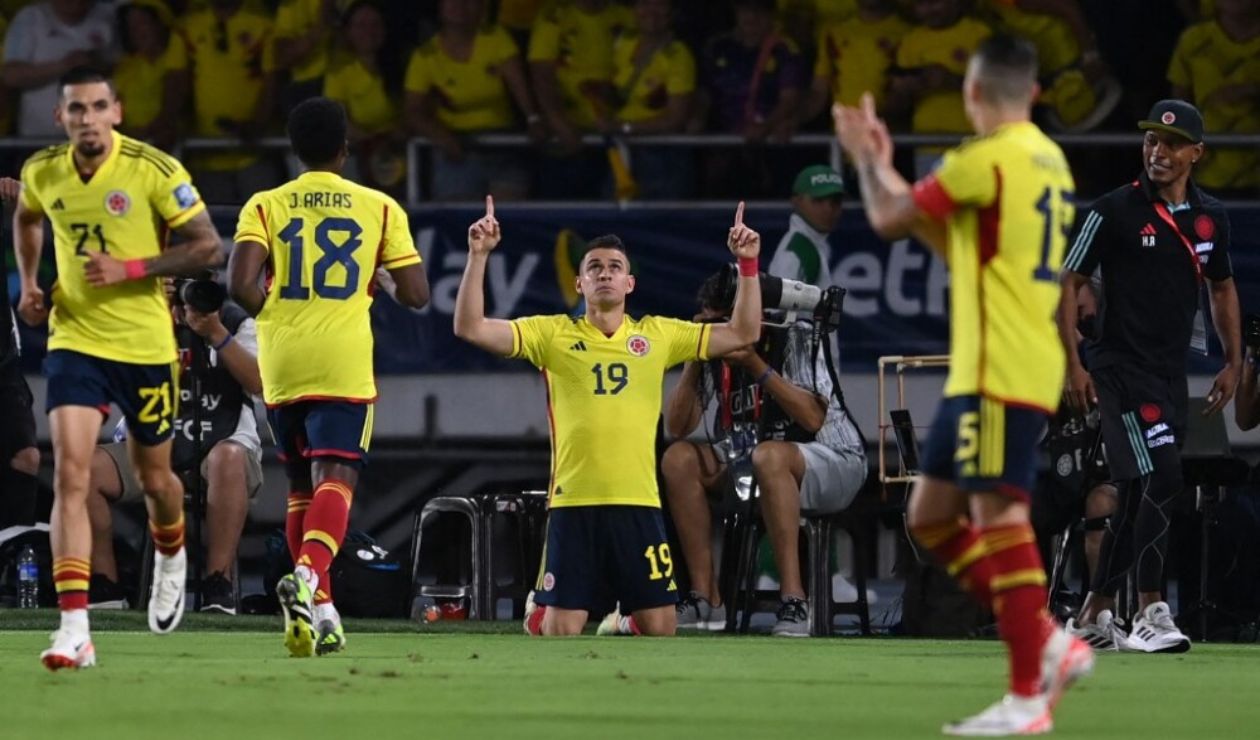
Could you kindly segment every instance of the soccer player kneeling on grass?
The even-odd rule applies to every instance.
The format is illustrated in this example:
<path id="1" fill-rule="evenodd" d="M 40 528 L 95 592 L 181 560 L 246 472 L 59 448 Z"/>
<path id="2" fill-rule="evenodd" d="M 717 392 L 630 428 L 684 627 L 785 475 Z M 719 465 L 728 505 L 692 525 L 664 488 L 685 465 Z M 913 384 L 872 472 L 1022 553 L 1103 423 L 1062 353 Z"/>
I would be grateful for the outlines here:
<path id="1" fill-rule="evenodd" d="M 345 646 L 344 632 L 332 600 L 329 567 L 345 535 L 355 483 L 367 458 L 376 396 L 372 358 L 373 339 L 369 315 L 378 263 L 396 282 L 394 297 L 404 305 L 418 309 L 428 303 L 429 287 L 403 209 L 391 197 L 343 179 L 339 174 L 347 158 L 347 118 L 340 103 L 317 97 L 297 105 L 288 118 L 291 146 L 306 171 L 290 183 L 254 195 L 242 209 L 229 266 L 229 290 L 238 304 L 257 317 L 259 360 L 268 419 L 290 482 L 285 536 L 297 567 L 276 586 L 285 619 L 285 645 L 295 657 L 338 651 Z M 269 289 L 262 287 L 263 268 L 268 266 Z"/>
<path id="2" fill-rule="evenodd" d="M 1059 398 L 1066 361 L 1053 316 L 1060 297 L 1058 280 L 1073 212 L 1074 181 L 1061 150 L 1030 121 L 1030 108 L 1037 95 L 1035 50 L 1025 41 L 999 35 L 982 43 L 969 62 L 962 89 L 967 114 L 979 137 L 947 152 L 936 171 L 911 187 L 892 167 L 892 143 L 868 93 L 861 108 L 834 108 L 838 138 L 857 166 L 865 208 L 873 228 L 887 240 L 912 234 L 946 258 L 951 272 L 951 335 L 950 374 L 924 457 L 924 476 L 915 486 L 908 505 L 908 523 L 916 540 L 940 559 L 968 592 L 993 610 L 1010 658 L 1010 688 L 1004 699 L 974 717 L 944 726 L 946 734 L 990 736 L 1049 732 L 1052 709 L 1067 686 L 1093 668 L 1090 647 L 1055 626 L 1046 611 L 1045 575 L 1030 523 L 1029 494 L 1036 477 L 1037 443 Z"/>
<path id="3" fill-rule="evenodd" d="M 27 159 L 21 174 L 22 189 L 14 219 L 15 246 L 22 287 L 18 313 L 31 326 L 51 318 L 47 359 L 47 405 L 55 463 L 55 501 L 50 524 L 54 579 L 62 620 L 41 660 L 51 670 L 94 666 L 96 653 L 87 628 L 91 533 L 87 507 L 91 462 L 99 433 L 111 403 L 118 406 L 132 432 L 127 451 L 147 502 L 150 528 L 156 551 L 148 614 L 149 629 L 158 634 L 174 631 L 183 614 L 186 566 L 182 485 L 171 469 L 171 441 L 176 401 L 176 343 L 160 276 L 193 274 L 221 261 L 220 240 L 183 165 L 163 152 L 113 131 L 122 119 L 122 108 L 108 76 L 87 68 L 75 68 L 61 78 L 55 116 L 70 142 L 44 148 Z M 37 277 L 46 219 L 52 225 L 58 275 L 50 318 Z M 177 248 L 164 248 L 168 229 L 182 241 Z"/>
<path id="4" fill-rule="evenodd" d="M 760 336 L 761 298 L 757 276 L 760 236 L 742 223 L 743 203 L 739 205 L 727 245 L 738 259 L 741 278 L 729 323 L 703 324 L 649 316 L 637 320 L 626 315 L 626 296 L 636 288 L 626 247 L 613 235 L 593 239 L 581 261 L 575 289 L 586 298 L 586 316 L 535 316 L 508 321 L 485 317 L 483 283 L 487 259 L 502 237 L 489 196 L 485 216 L 471 225 L 468 235 L 469 257 L 457 297 L 454 325 L 456 335 L 491 353 L 530 361 L 542 371 L 547 390 L 553 457 L 545 553 L 535 597 L 527 608 L 526 631 L 534 635 L 579 635 L 591 611 L 607 597 L 618 599 L 623 616 L 614 611 L 605 628 L 629 634 L 674 635 L 677 592 L 659 501 L 654 450 L 656 423 L 661 410 L 663 376 L 667 369 L 685 361 L 718 357 L 751 345 Z"/>

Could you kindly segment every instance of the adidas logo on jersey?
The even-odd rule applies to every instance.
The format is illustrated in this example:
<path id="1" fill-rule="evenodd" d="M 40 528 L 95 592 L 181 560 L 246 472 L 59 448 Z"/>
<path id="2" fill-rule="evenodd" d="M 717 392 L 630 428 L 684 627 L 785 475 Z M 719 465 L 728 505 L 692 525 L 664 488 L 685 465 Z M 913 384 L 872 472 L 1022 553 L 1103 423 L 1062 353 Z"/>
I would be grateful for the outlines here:
<path id="1" fill-rule="evenodd" d="M 568 349 L 575 351 L 583 352 L 587 350 L 587 348 L 584 341 L 579 341 L 573 345 Z"/>
<path id="2" fill-rule="evenodd" d="M 1149 221 L 1140 231 L 1141 241 L 1141 245 L 1144 247 L 1155 247 L 1156 229 Z"/>
<path id="3" fill-rule="evenodd" d="M 51 210 L 64 210 L 64 205 L 62 199 L 58 198 L 54 202 L 51 207 Z"/>

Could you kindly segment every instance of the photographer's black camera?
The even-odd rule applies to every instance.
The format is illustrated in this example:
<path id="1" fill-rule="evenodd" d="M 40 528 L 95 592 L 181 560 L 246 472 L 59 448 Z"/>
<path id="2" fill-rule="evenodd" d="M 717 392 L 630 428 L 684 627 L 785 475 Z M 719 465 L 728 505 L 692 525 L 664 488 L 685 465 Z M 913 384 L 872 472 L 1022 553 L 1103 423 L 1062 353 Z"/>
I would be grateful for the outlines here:
<path id="1" fill-rule="evenodd" d="M 226 290 L 223 286 L 213 280 L 202 278 L 190 279 L 183 278 L 175 280 L 173 303 L 179 306 L 188 306 L 201 313 L 213 313 L 218 311 L 223 305 L 227 297 Z"/>
<path id="2" fill-rule="evenodd" d="M 803 282 L 771 276 L 763 272 L 759 274 L 763 311 L 774 311 L 797 312 L 809 315 L 824 331 L 834 331 L 840 324 L 842 303 L 845 292 L 843 288 L 835 286 L 824 289 Z M 733 307 L 739 278 L 734 264 L 725 266 L 717 276 L 716 295 L 716 307 L 728 311 Z"/>

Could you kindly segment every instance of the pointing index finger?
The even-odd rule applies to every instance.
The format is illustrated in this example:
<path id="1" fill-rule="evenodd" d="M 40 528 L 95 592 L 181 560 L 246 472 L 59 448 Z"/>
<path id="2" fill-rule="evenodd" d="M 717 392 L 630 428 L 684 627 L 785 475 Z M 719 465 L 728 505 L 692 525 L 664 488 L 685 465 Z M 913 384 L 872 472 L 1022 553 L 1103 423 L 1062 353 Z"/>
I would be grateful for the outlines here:
<path id="1" fill-rule="evenodd" d="M 492 195 L 487 195 L 485 200 L 486 204 L 486 217 L 493 219 L 494 217 L 494 203 Z"/>
<path id="2" fill-rule="evenodd" d="M 739 227 L 743 226 L 743 218 L 745 205 L 745 201 L 740 201 L 738 204 L 735 216 L 734 223 L 735 227 Z"/>

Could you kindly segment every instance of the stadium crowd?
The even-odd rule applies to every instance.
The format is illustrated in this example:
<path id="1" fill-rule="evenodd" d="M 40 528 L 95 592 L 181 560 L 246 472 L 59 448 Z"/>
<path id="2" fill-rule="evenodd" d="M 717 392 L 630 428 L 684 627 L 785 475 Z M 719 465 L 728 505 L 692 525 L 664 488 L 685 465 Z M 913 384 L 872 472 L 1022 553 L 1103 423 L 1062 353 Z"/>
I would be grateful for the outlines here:
<path id="1" fill-rule="evenodd" d="M 1156 100 L 1173 94 L 1201 107 L 1209 134 L 1260 134 L 1260 6 L 1246 0 L 1125 0 L 1088 4 L 1072 0 L 634 0 L 49 0 L 3 0 L 0 10 L 4 36 L 0 132 L 21 137 L 54 137 L 55 79 L 84 62 L 112 67 L 125 108 L 124 132 L 169 150 L 187 137 L 224 139 L 226 143 L 185 157 L 209 203 L 237 203 L 286 177 L 280 154 L 251 145 L 260 137 L 279 134 L 286 112 L 301 100 L 320 93 L 347 105 L 356 162 L 350 174 L 395 193 L 407 177 L 402 141 L 423 136 L 434 145 L 424 173 L 426 196 L 434 200 L 474 199 L 491 190 L 501 199 L 611 197 L 608 156 L 602 147 L 582 147 L 581 134 L 605 134 L 638 142 L 642 135 L 720 133 L 740 136 L 745 147 L 692 149 L 642 143 L 630 149 L 641 198 L 730 197 L 731 182 L 741 182 L 741 197 L 770 197 L 802 166 L 818 159 L 818 151 L 782 147 L 801 132 L 827 131 L 829 102 L 852 105 L 869 88 L 894 132 L 961 135 L 970 133 L 958 91 L 967 56 L 995 30 L 1032 39 L 1041 58 L 1038 120 L 1051 131 L 1128 130 Z M 1248 198 L 1260 195 L 1260 149 L 1213 149 L 1199 171 L 1202 185 L 1225 198 Z M 1093 149 L 1069 149 L 1084 195 L 1098 195 L 1107 181 Z M 528 147 L 479 148 L 468 137 L 488 133 L 528 134 Z M 898 163 L 902 170 L 924 170 L 940 153 L 922 148 Z"/>

